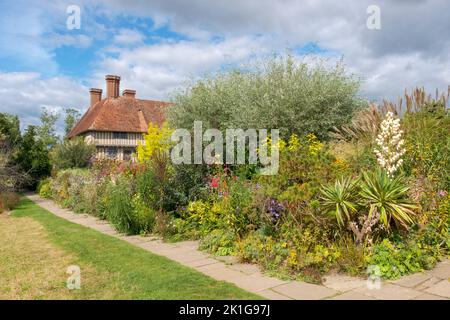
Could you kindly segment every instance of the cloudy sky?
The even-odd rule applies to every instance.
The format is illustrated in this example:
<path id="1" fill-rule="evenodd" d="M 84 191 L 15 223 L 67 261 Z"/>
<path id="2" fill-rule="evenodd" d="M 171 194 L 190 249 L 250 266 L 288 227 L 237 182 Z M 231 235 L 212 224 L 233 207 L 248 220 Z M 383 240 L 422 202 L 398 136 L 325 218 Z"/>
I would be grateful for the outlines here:
<path id="1" fill-rule="evenodd" d="M 332 61 L 343 58 L 348 70 L 364 79 L 360 95 L 372 100 L 395 99 L 406 89 L 421 85 L 430 90 L 447 88 L 450 82 L 450 0 L 399 0 L 393 1 L 359 0 L 329 1 L 307 0 L 245 0 L 212 1 L 208 0 L 90 1 L 27 1 L 15 0 L 0 2 L 0 89 L 1 97 L 0 112 L 19 114 L 23 125 L 37 124 L 41 107 L 58 110 L 71 106 L 85 112 L 89 100 L 88 87 L 104 88 L 104 74 L 117 74 L 122 77 L 121 88 L 134 88 L 139 98 L 166 99 L 189 78 L 200 76 L 227 66 L 232 66 L 247 62 L 255 57 L 290 51 L 301 59 L 319 56 Z M 366 24 L 372 13 L 366 11 L 371 4 L 380 7 L 380 29 L 369 29 Z M 73 11 L 67 12 L 70 5 L 77 5 L 80 9 L 80 29 L 68 29 L 67 22 Z"/>

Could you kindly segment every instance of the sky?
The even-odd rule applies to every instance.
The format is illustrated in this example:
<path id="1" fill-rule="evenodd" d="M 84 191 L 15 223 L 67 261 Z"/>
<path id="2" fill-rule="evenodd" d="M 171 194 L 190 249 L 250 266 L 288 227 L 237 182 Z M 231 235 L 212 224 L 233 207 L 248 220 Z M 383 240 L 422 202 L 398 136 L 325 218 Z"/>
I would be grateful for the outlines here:
<path id="1" fill-rule="evenodd" d="M 30 124 L 38 124 L 42 108 L 59 111 L 69 107 L 85 111 L 88 106 L 90 86 L 105 89 L 104 75 L 109 74 L 121 75 L 121 89 L 136 89 L 138 98 L 168 100 L 173 92 L 183 87 L 188 79 L 197 78 L 225 67 L 239 66 L 259 57 L 290 52 L 300 60 L 318 57 L 330 63 L 343 59 L 348 71 L 363 79 L 359 96 L 376 101 L 387 99 L 395 100 L 406 90 L 420 85 L 433 92 L 437 89 L 446 91 L 450 81 L 450 0 L 398 0 L 394 1 L 356 0 L 329 1 L 309 0 L 245 0 L 212 1 L 208 0 L 90 1 L 41 1 L 4 1 L 0 1 L 0 111 L 19 115 L 23 128 Z M 367 21 L 374 22 L 373 4 L 379 9 L 379 28 L 368 27 Z M 79 8 L 79 28 L 66 22 L 74 22 L 73 4 Z M 62 131 L 62 120 L 57 130 Z"/>

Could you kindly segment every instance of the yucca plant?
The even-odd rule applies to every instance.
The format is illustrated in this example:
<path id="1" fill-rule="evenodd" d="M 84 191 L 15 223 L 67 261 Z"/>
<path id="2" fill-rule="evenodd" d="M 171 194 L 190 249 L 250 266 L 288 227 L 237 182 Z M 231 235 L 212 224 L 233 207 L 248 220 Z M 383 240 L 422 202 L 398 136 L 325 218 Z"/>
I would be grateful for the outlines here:
<path id="1" fill-rule="evenodd" d="M 357 211 L 357 203 L 355 198 L 358 194 L 357 186 L 358 184 L 358 179 L 353 179 L 350 177 L 337 179 L 333 185 L 326 186 L 322 186 L 321 191 L 321 199 L 323 207 L 328 212 L 332 212 L 335 216 L 340 226 L 345 226 L 347 222 L 351 220 L 352 215 Z"/>
<path id="2" fill-rule="evenodd" d="M 361 205 L 365 206 L 369 208 L 369 216 L 372 216 L 375 209 L 379 211 L 381 221 L 388 230 L 393 219 L 397 226 L 402 226 L 406 228 L 413 223 L 413 218 L 415 214 L 413 210 L 418 207 L 409 201 L 407 197 L 407 192 L 409 188 L 403 183 L 400 176 L 390 178 L 385 171 L 378 170 L 370 173 L 364 172 L 362 181 L 360 185 L 361 190 L 359 194 L 361 199 Z"/>

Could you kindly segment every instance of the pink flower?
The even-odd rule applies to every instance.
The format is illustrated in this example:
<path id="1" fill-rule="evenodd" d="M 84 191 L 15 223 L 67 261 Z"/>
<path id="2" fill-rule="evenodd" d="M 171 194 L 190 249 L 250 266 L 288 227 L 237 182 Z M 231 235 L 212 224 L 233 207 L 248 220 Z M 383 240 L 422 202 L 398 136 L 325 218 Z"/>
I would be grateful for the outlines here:
<path id="1" fill-rule="evenodd" d="M 219 186 L 219 181 L 220 181 L 218 177 L 213 177 L 211 178 L 210 187 L 213 188 L 218 188 Z"/>

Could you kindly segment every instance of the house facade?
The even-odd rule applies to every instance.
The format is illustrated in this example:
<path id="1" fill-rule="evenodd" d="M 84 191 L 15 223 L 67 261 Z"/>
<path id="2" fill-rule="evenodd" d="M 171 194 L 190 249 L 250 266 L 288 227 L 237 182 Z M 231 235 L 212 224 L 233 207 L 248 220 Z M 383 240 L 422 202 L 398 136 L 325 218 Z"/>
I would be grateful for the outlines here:
<path id="1" fill-rule="evenodd" d="M 165 121 L 165 109 L 169 103 L 161 101 L 137 99 L 135 90 L 125 89 L 120 96 L 120 77 L 115 75 L 108 75 L 105 77 L 106 83 L 106 97 L 102 99 L 102 89 L 94 88 L 90 88 L 90 106 L 86 112 L 68 135 L 68 139 L 78 136 L 84 137 L 85 141 L 96 146 L 96 159 L 110 159 L 124 161 L 132 160 L 132 155 L 140 142 L 144 144 L 143 134 L 147 132 L 149 122 L 159 126 Z"/>

